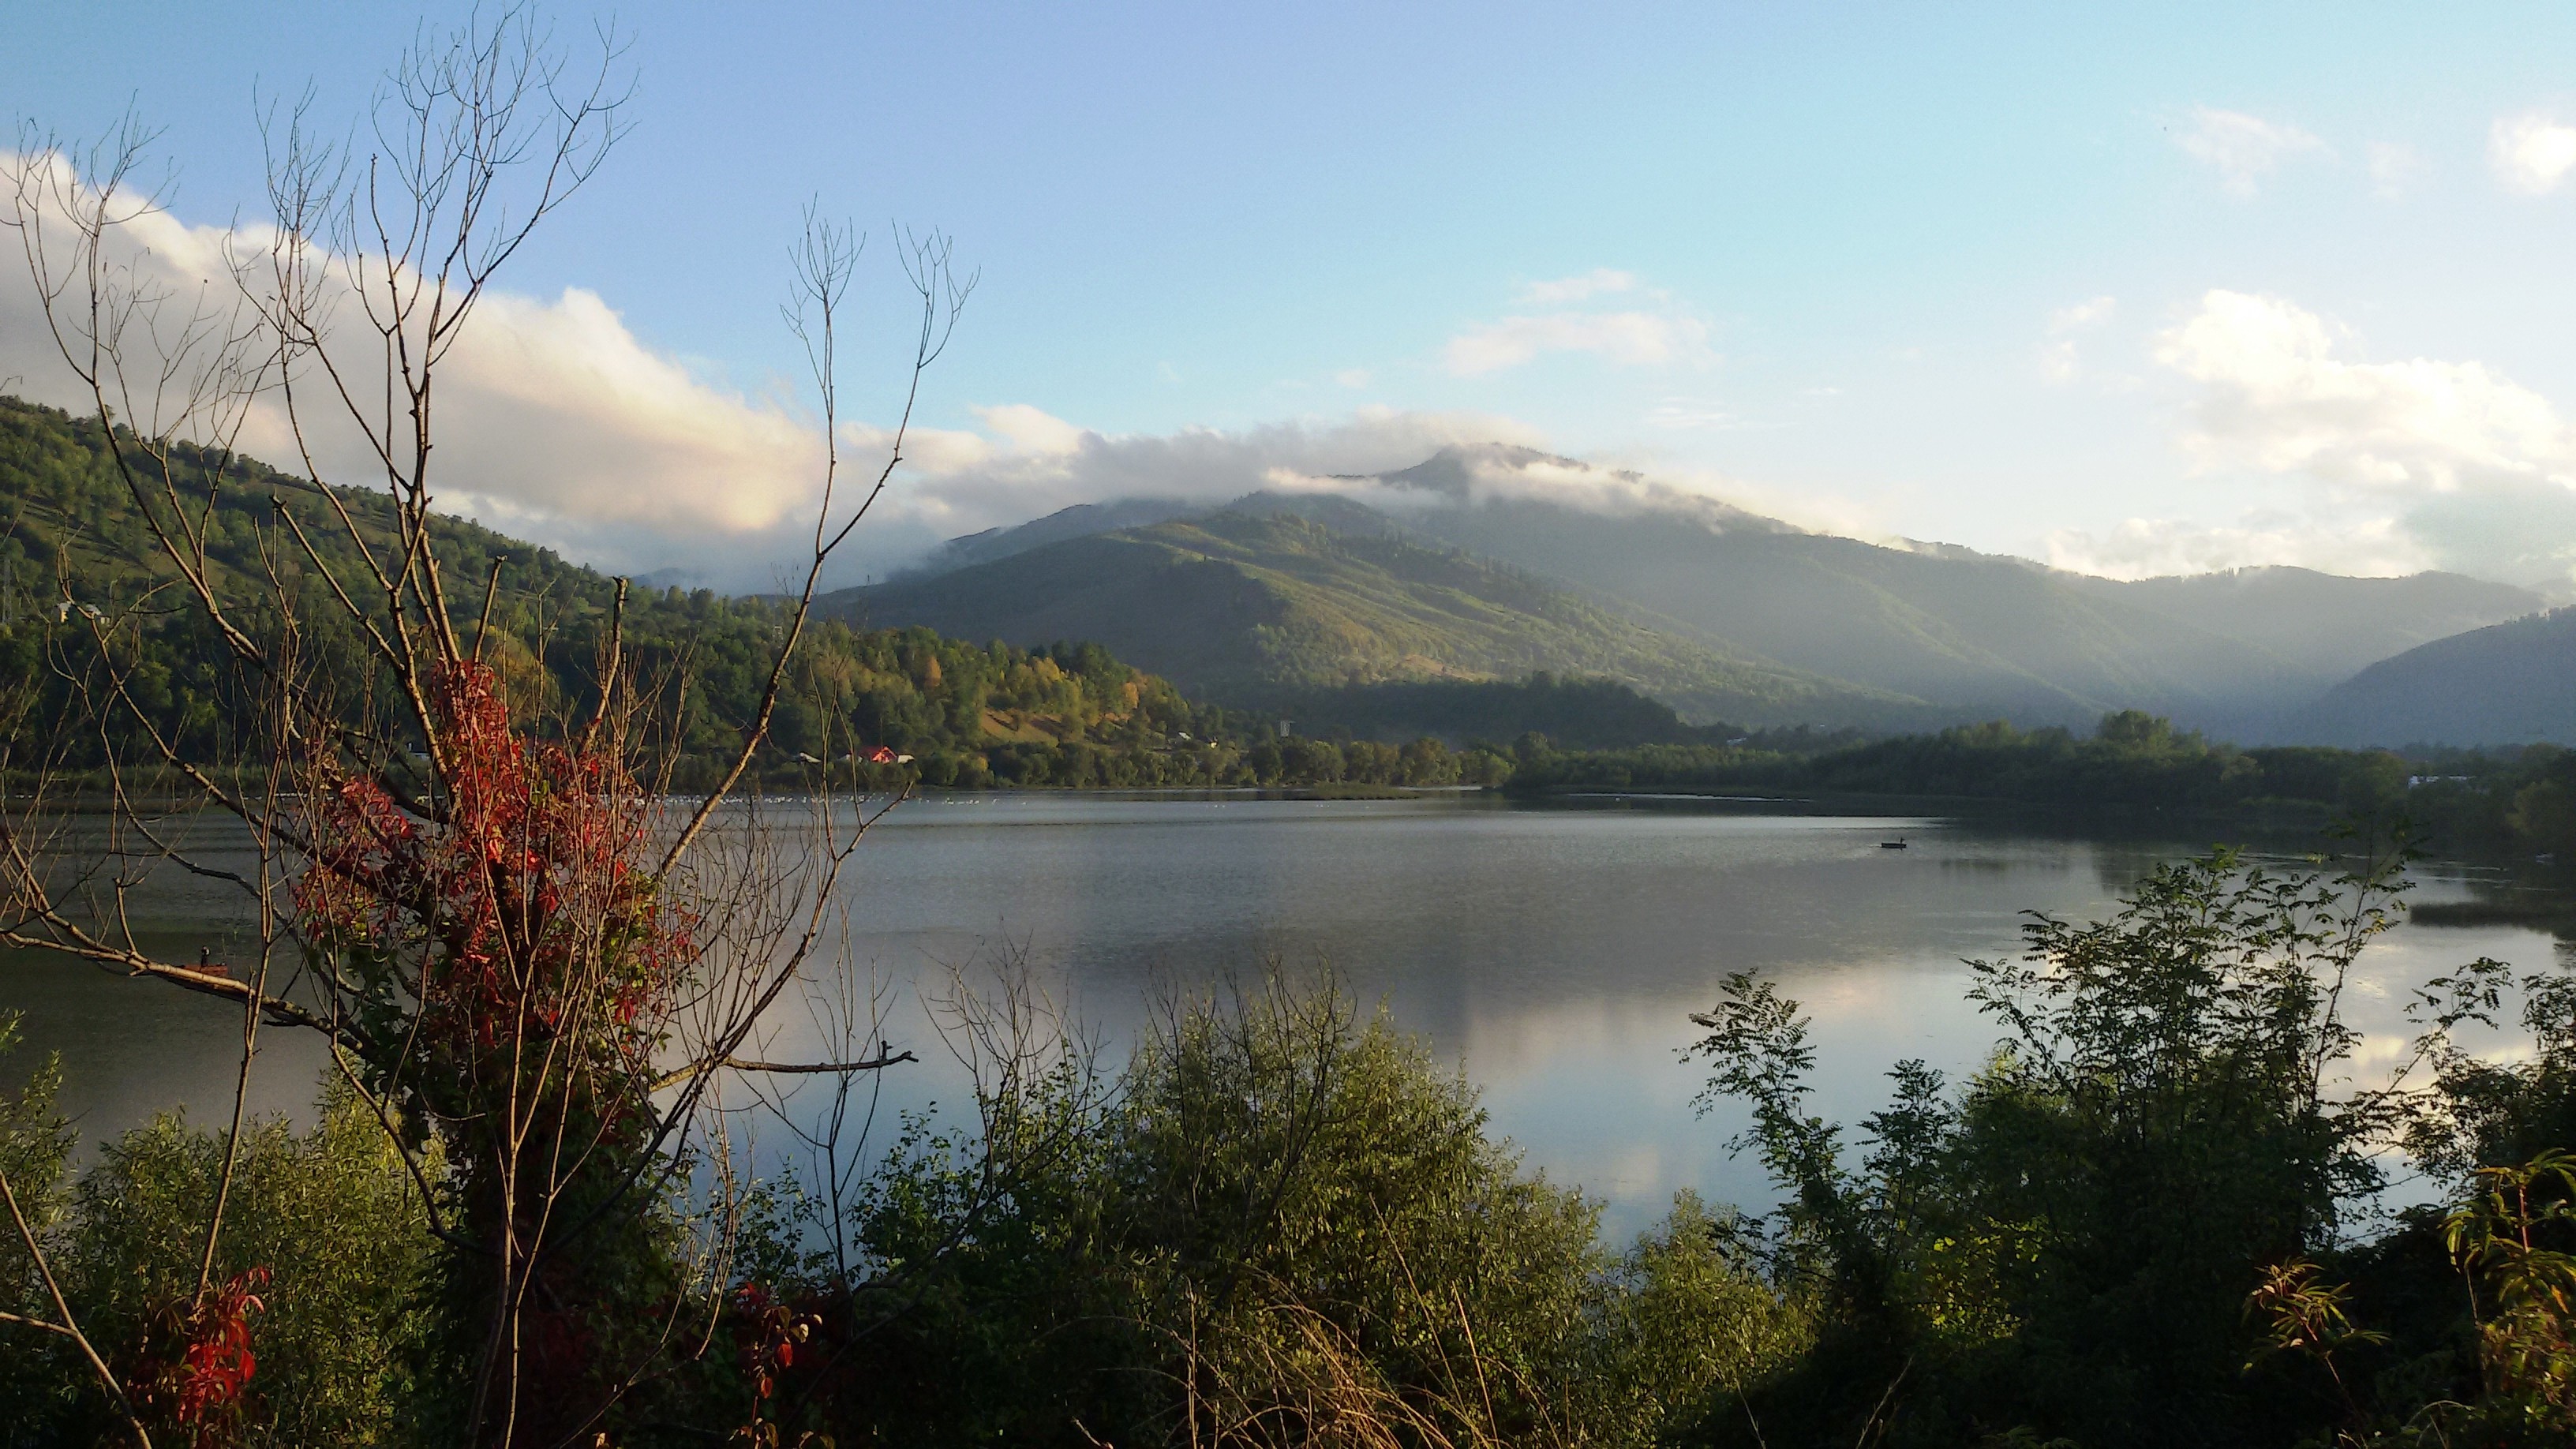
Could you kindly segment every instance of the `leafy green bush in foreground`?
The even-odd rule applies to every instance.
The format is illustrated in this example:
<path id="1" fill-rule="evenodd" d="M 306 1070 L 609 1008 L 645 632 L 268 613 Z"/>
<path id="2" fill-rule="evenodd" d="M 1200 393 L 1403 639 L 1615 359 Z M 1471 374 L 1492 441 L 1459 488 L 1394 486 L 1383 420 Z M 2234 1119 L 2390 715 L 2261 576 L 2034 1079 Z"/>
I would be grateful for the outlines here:
<path id="1" fill-rule="evenodd" d="M 202 1260 L 207 1218 L 226 1149 L 223 1135 L 165 1116 L 110 1143 L 76 1184 L 59 1184 L 70 1135 L 52 1114 L 53 1072 L 49 1067 L 18 1097 L 0 1132 L 0 1164 L 24 1203 L 31 1182 L 47 1203 L 38 1238 L 80 1324 L 141 1399 L 166 1358 L 167 1311 L 192 1296 L 202 1268 L 215 1283 L 254 1286 L 259 1307 L 248 1314 L 254 1356 L 247 1410 L 216 1442 L 279 1445 L 408 1444 L 404 1414 L 419 1401 L 428 1319 L 425 1297 L 439 1250 L 416 1191 L 373 1115 L 353 1097 L 331 1091 L 316 1129 L 302 1135 L 273 1120 L 246 1125 L 215 1262 Z M 112 1443 L 124 1432 L 71 1346 L 58 1336 L 20 1332 L 0 1340 L 0 1444 Z M 15 1234 L 0 1243 L 0 1307 L 51 1319 L 33 1263 Z"/>

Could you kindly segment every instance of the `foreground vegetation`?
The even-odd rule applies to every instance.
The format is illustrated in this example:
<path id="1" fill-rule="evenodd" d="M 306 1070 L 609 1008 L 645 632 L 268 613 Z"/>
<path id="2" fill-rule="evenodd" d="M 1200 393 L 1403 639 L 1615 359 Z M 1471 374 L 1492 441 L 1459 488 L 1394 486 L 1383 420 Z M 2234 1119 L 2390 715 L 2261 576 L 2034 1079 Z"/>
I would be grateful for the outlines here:
<path id="1" fill-rule="evenodd" d="M 614 1444 L 953 1444 L 2542 1445 L 2576 1432 L 2576 978 L 2477 962 L 2425 988 L 2423 1031 L 2394 1082 L 2361 1075 L 2337 1004 L 2351 964 L 2397 909 L 2386 873 L 2275 877 L 2223 855 L 2160 870 L 2106 923 L 2033 922 L 2026 956 L 1977 965 L 1974 995 L 2005 1037 L 1992 1063 L 1960 1086 L 1907 1062 L 1855 1142 L 1807 1108 L 1805 1024 L 1769 982 L 1730 977 L 1695 1054 L 1782 1194 L 1768 1216 L 1677 1200 L 1667 1220 L 1622 1250 L 1599 1241 L 1594 1203 L 1522 1167 L 1461 1079 L 1323 979 L 1174 998 L 1114 1072 L 1013 980 L 945 1002 L 951 1042 L 976 1070 L 974 1120 L 911 1119 L 864 1163 L 833 1138 L 830 1173 L 752 1181 L 700 1170 L 714 1196 L 667 1192 L 619 1255 L 593 1263 L 591 1327 L 557 1326 L 548 1375 L 623 1380 L 605 1411 L 551 1429 Z M 115 1140 L 75 1179 L 43 1066 L 0 1114 L 0 1161 L 48 1271 L 17 1242 L 0 1253 L 0 1444 L 52 1446 L 113 1436 L 116 1412 L 69 1340 L 39 1331 L 58 1290 L 145 1418 L 201 1444 L 440 1444 L 469 1378 L 441 1303 L 464 1251 L 437 1230 L 467 1189 L 451 1168 L 409 1173 L 360 1098 L 333 1088 L 312 1133 L 256 1125 L 239 1145 L 233 1221 L 211 1270 L 237 1340 L 194 1337 L 183 1318 L 226 1138 L 168 1119 Z M 2518 993 L 2531 1051 L 2510 1066 L 2462 1052 L 2449 1034 Z M 2373 1207 L 2394 1150 L 2444 1190 L 2444 1204 L 2384 1218 Z"/>

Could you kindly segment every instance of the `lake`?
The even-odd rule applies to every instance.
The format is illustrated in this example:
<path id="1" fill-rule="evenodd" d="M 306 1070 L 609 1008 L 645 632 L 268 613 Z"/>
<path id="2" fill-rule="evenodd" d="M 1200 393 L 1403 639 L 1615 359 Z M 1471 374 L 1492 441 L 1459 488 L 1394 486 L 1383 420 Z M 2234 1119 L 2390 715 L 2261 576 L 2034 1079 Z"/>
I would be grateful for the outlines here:
<path id="1" fill-rule="evenodd" d="M 1768 1202 L 1758 1167 L 1725 1151 L 1737 1118 L 1693 1110 L 1704 1073 L 1676 1059 L 1727 972 L 1750 968 L 1774 977 L 1813 1015 L 1819 1110 L 1847 1122 L 1883 1104 L 1885 1068 L 1912 1056 L 1957 1075 L 1983 1062 L 1996 1034 L 1963 1000 L 1967 959 L 2012 953 L 2025 909 L 2094 918 L 2155 865 L 2208 847 L 2176 833 L 2068 833 L 1993 821 L 1763 813 L 1760 807 L 1617 800 L 1533 806 L 1472 794 L 1378 802 L 1036 794 L 937 795 L 901 805 L 871 835 L 845 885 L 853 969 L 876 972 L 895 993 L 889 1035 L 924 1058 L 885 1074 L 889 1107 L 958 1102 L 963 1078 L 931 1036 L 918 991 L 1021 949 L 1068 1010 L 1098 1028 L 1116 1052 L 1158 987 L 1257 972 L 1268 959 L 1300 972 L 1324 961 L 1481 1087 L 1495 1123 L 1537 1167 L 1604 1200 L 1611 1231 L 1632 1233 L 1687 1186 L 1719 1201 Z M 12 957 L 0 975 L 0 1010 L 23 1009 L 31 1045 L 64 1052 L 67 1101 L 91 1141 L 177 1102 L 209 1121 L 229 1110 L 239 1016 L 219 1003 L 63 962 Z M 2482 954 L 2536 970 L 2552 959 L 2554 938 L 2524 927 L 2407 925 L 2373 943 L 2352 992 L 2352 1018 L 2368 1033 L 2361 1069 L 2384 1064 L 2404 1039 L 2400 1008 L 2412 984 Z M 272 1029 L 253 1076 L 255 1106 L 306 1115 L 323 1059 L 315 1043 Z M 153 931 L 189 960 L 221 898 L 197 883 L 155 884 Z M 2435 862 L 2419 869 L 2418 901 L 2468 899 L 2489 873 Z M 769 1056 L 811 1050 L 792 1014 Z M 2297 843 L 2274 842 L 2266 858 L 2295 863 Z"/>

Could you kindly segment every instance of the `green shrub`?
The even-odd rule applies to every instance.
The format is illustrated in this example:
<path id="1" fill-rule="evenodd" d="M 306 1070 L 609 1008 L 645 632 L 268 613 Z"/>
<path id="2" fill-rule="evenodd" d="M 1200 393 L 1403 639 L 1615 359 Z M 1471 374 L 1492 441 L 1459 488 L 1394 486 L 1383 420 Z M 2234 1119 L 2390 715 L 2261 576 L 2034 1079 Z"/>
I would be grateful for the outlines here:
<path id="1" fill-rule="evenodd" d="M 242 1277 L 264 1304 L 248 1318 L 255 1357 L 245 1441 L 285 1446 L 407 1444 L 406 1417 L 416 1398 L 427 1320 L 423 1295 L 437 1249 L 417 1193 L 372 1113 L 343 1090 L 326 1093 L 321 1123 L 302 1135 L 275 1119 L 246 1124 L 212 1271 L 218 1286 Z M 167 1115 L 108 1144 L 52 1216 L 47 1252 L 84 1330 L 121 1378 L 141 1377 L 157 1316 L 196 1294 L 209 1214 L 225 1155 L 224 1135 Z M 116 1435 L 94 1376 L 46 1334 L 45 1352 L 30 1357 L 25 1337 L 0 1338 L 0 1393 L 14 1395 L 10 1443 L 104 1443 Z M 11 1291 L 24 1293 L 23 1275 L 12 1271 Z"/>
<path id="2" fill-rule="evenodd" d="M 1891 1444 L 1958 1442 L 1959 1436 L 2027 1429 L 2092 1445 L 2269 1443 L 2319 1406 L 2244 1372 L 2257 1347 L 2246 1306 L 2271 1268 L 2335 1246 L 2342 1208 L 2380 1184 L 2370 1156 L 2381 1100 L 2329 1090 L 2356 1038 L 2335 1013 L 2339 990 L 2363 944 L 2391 921 L 2383 879 L 2269 875 L 2226 854 L 2157 870 L 2109 921 L 2082 926 L 2036 916 L 2022 959 L 1976 963 L 1971 997 L 2006 1028 L 1995 1061 L 1957 1094 L 1918 1062 L 1899 1065 L 1895 1105 L 1866 1124 L 1874 1144 L 1857 1172 L 1845 1161 L 1838 1129 L 1804 1113 L 1805 1076 L 1814 1063 L 1793 1004 L 1749 976 L 1732 977 L 1701 1048 L 1716 1064 L 1711 1094 L 1746 1099 L 1756 1115 L 1750 1138 L 1789 1196 L 1786 1248 L 1823 1285 L 1830 1320 L 1800 1373 L 1755 1399 L 1843 1436 L 1875 1425 Z"/>
<path id="3" fill-rule="evenodd" d="M 1711 1385 L 1762 1372 L 1798 1335 L 1797 1321 L 1750 1267 L 1725 1253 L 1709 1217 L 1691 1201 L 1622 1260 L 1598 1248 L 1595 1205 L 1520 1168 L 1516 1152 L 1491 1136 L 1474 1088 L 1380 1018 L 1363 1024 L 1335 991 L 1292 992 L 1273 980 L 1254 990 L 1171 1006 L 1109 1094 L 1073 1065 L 1033 1076 L 1010 1101 L 986 1097 L 984 1140 L 934 1139 L 917 1127 L 861 1211 L 860 1234 L 878 1271 L 861 1293 L 859 1361 L 826 1422 L 840 1434 L 888 1433 L 912 1442 L 1157 1443 L 1648 1443 L 1662 1426 L 1698 1412 Z"/>
<path id="4" fill-rule="evenodd" d="M 60 1084 L 59 1060 L 50 1056 L 36 1067 L 15 1095 L 0 1094 L 0 1176 L 5 1176 L 20 1219 L 43 1245 L 57 1240 L 70 1202 L 64 1175 L 73 1135 L 57 1108 Z M 75 1375 L 87 1371 L 64 1338 L 21 1324 L 0 1324 L 0 1445 L 29 1444 L 36 1427 L 56 1420 L 75 1399 Z M 47 1324 L 59 1319 L 16 1221 L 0 1215 L 0 1311 Z M 0 1017 L 0 1056 L 4 1056 L 18 1039 L 18 1017 Z"/>

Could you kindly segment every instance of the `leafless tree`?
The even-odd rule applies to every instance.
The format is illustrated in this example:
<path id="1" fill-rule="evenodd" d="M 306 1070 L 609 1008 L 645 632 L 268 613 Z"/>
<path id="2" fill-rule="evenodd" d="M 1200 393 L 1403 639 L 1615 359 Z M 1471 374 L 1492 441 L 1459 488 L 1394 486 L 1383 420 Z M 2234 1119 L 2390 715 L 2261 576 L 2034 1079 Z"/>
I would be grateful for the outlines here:
<path id="1" fill-rule="evenodd" d="M 315 1032 L 403 1150 L 437 1231 L 474 1276 L 470 1423 L 477 1443 L 551 1442 L 585 1433 L 691 1330 L 682 1309 L 571 1364 L 555 1346 L 596 1296 L 588 1285 L 675 1188 L 722 1082 L 772 1073 L 829 1080 L 845 1113 L 852 1077 L 910 1058 L 890 1045 L 819 1063 L 773 1061 L 753 1051 L 772 1012 L 832 955 L 834 887 L 883 804 L 836 798 L 828 775 L 789 813 L 746 798 L 827 568 L 891 481 L 924 376 L 943 351 L 972 287 L 942 235 L 894 236 L 917 307 L 908 378 L 891 441 L 855 486 L 842 477 L 838 366 L 859 238 L 809 209 L 788 314 L 821 398 L 822 473 L 810 546 L 757 703 L 708 792 L 684 801 L 669 788 L 689 679 L 639 666 L 624 643 L 625 586 L 597 627 L 594 699 L 515 709 L 493 620 L 502 567 L 461 580 L 442 536 L 439 377 L 496 281 L 534 232 L 594 176 L 624 131 L 628 91 L 618 38 L 601 31 L 577 67 L 532 11 L 516 6 L 422 41 L 391 74 L 360 142 L 324 143 L 300 106 L 269 129 L 271 228 L 227 256 L 221 285 L 172 289 L 120 251 L 120 231 L 159 201 L 136 181 L 154 137 L 133 125 L 93 152 L 30 136 L 7 178 L 8 212 L 58 348 L 104 428 L 108 454 L 149 531 L 154 579 L 103 609 L 61 582 L 62 617 L 83 626 L 56 654 L 106 766 L 77 782 L 41 730 L 13 733 L 5 762 L 25 784 L 0 809 L 0 939 L 236 1002 L 244 1024 L 233 1138 L 262 1026 Z M 132 689 L 136 630 L 173 608 L 203 623 L 259 723 L 210 750 L 163 730 Z M 156 869 L 191 870 L 237 887 L 258 927 L 255 962 L 176 961 L 133 927 L 126 903 Z M 253 416 L 283 417 L 309 483 L 277 486 L 256 574 L 218 566 L 208 529 Z M 252 869 L 217 864 L 202 847 L 209 810 L 249 833 Z M 354 641 L 361 665 L 320 666 L 305 643 L 320 629 Z M 211 1288 L 224 1191 L 203 1241 L 198 1297 Z"/>

